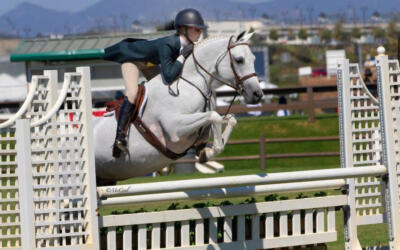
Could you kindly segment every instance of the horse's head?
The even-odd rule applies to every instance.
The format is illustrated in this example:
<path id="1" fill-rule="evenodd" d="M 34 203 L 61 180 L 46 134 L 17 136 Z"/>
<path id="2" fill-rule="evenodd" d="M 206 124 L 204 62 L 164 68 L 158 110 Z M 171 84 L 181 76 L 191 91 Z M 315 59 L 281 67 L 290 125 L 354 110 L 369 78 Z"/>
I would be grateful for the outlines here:
<path id="1" fill-rule="evenodd" d="M 254 67 L 255 58 L 248 45 L 249 41 L 253 34 L 251 33 L 242 32 L 240 35 L 231 37 L 228 44 L 226 53 L 222 54 L 217 63 L 217 71 L 220 76 L 233 84 L 231 86 L 240 92 L 244 98 L 245 102 L 251 104 L 259 103 L 263 97 L 263 93 L 257 76 Z"/>

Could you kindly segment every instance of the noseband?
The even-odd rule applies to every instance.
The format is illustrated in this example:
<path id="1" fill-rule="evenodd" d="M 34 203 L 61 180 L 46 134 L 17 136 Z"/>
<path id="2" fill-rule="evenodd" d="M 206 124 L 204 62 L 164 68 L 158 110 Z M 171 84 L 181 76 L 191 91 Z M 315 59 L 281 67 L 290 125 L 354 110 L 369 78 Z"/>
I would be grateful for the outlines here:
<path id="1" fill-rule="evenodd" d="M 235 82 L 236 84 L 234 87 L 232 84 L 225 81 L 212 74 L 205 69 L 198 61 L 195 56 L 194 51 L 192 53 L 193 58 L 196 65 L 200 67 L 203 71 L 209 75 L 214 79 L 226 85 L 231 87 L 237 91 L 237 92 L 241 92 L 243 88 L 243 82 L 249 78 L 257 76 L 256 72 L 240 77 L 237 73 L 231 51 L 231 49 L 235 47 L 240 45 L 244 45 L 249 46 L 249 44 L 247 43 L 241 43 L 231 44 L 233 37 L 234 36 L 231 36 L 228 43 L 227 51 L 229 55 L 230 61 L 230 65 L 235 78 Z"/>
<path id="2" fill-rule="evenodd" d="M 241 77 L 238 75 L 236 70 L 234 66 L 233 59 L 231 52 L 231 49 L 237 46 L 241 45 L 245 45 L 249 46 L 249 44 L 247 43 L 241 43 L 231 44 L 231 39 L 232 41 L 233 36 L 231 36 L 228 45 L 228 53 L 229 55 L 231 68 L 234 74 L 235 78 L 236 86 L 238 86 L 241 88 L 242 88 L 243 82 L 248 79 L 252 77 L 256 77 L 257 75 L 257 73 L 255 72 Z"/>

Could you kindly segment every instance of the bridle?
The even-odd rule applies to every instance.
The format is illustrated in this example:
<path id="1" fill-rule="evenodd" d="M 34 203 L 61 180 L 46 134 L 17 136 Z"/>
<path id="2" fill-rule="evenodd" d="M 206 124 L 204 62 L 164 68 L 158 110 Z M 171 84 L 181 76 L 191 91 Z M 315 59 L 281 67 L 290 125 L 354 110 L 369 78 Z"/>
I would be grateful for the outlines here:
<path id="1" fill-rule="evenodd" d="M 247 43 L 239 43 L 233 44 L 231 43 L 233 38 L 233 36 L 231 36 L 228 43 L 227 52 L 229 55 L 230 61 L 230 65 L 235 78 L 236 87 L 232 85 L 232 84 L 225 81 L 207 71 L 199 62 L 196 57 L 193 50 L 192 54 L 195 64 L 198 66 L 206 73 L 214 79 L 226 85 L 231 87 L 237 91 L 237 92 L 241 92 L 241 91 L 243 87 L 243 82 L 249 78 L 257 76 L 256 72 L 240 77 L 238 74 L 234 64 L 234 61 L 232 56 L 231 49 L 237 46 L 244 45 L 249 46 L 249 44 Z M 216 63 L 215 67 L 217 67 L 219 63 Z"/>
<path id="2" fill-rule="evenodd" d="M 248 79 L 252 77 L 256 77 L 257 73 L 256 72 L 240 77 L 237 72 L 234 64 L 234 60 L 232 56 L 231 49 L 237 46 L 244 45 L 249 46 L 249 43 L 240 43 L 232 44 L 232 42 L 233 36 L 231 36 L 228 43 L 227 51 L 226 51 L 217 58 L 220 58 L 226 54 L 227 52 L 229 55 L 230 61 L 230 65 L 235 78 L 235 82 L 236 84 L 235 86 L 214 75 L 205 69 L 199 62 L 196 57 L 193 50 L 192 55 L 195 64 L 212 78 L 226 85 L 231 87 L 236 90 L 236 92 L 235 96 L 232 101 L 231 105 L 229 107 L 227 112 L 228 112 L 235 98 L 238 93 L 241 94 L 243 91 L 243 82 Z M 209 101 L 210 96 L 208 96 L 201 91 L 197 86 L 185 78 L 181 76 L 179 77 L 189 83 L 193 86 L 198 90 L 200 91 L 200 92 L 207 101 Z M 216 69 L 219 63 L 215 63 L 215 67 Z"/>
<path id="3" fill-rule="evenodd" d="M 231 42 L 233 36 L 231 36 L 228 45 L 228 50 L 230 61 L 231 68 L 234 74 L 235 78 L 236 85 L 242 87 L 244 81 L 252 77 L 256 77 L 257 75 L 257 73 L 255 72 L 241 77 L 238 75 L 236 70 L 234 66 L 233 59 L 231 52 L 231 49 L 237 46 L 241 45 L 245 45 L 249 46 L 249 44 L 247 43 L 237 43 L 232 45 Z"/>

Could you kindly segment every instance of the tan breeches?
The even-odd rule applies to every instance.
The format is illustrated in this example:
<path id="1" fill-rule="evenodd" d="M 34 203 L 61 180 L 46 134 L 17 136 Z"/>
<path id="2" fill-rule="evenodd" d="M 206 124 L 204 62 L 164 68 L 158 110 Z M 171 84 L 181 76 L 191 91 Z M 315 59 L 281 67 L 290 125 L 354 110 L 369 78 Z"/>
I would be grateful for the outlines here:
<path id="1" fill-rule="evenodd" d="M 147 80 L 149 80 L 155 76 L 160 73 L 160 67 L 157 65 L 148 66 L 143 62 L 126 62 L 121 65 L 123 80 L 124 78 L 125 89 L 125 93 L 130 103 L 135 103 L 136 98 L 138 89 L 138 84 L 139 72 L 140 70 Z"/>

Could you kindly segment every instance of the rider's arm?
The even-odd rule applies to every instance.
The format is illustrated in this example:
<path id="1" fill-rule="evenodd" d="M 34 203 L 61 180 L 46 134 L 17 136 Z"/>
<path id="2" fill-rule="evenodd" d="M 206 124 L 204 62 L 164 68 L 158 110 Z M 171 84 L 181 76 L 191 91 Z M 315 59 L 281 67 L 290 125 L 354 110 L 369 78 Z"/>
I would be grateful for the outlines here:
<path id="1" fill-rule="evenodd" d="M 165 45 L 160 46 L 159 51 L 161 70 L 164 78 L 168 83 L 172 83 L 178 76 L 179 75 L 183 65 L 184 58 L 179 58 L 182 56 L 179 56 L 177 60 L 174 60 L 172 56 L 173 54 L 171 47 L 169 45 L 165 44 Z"/>

